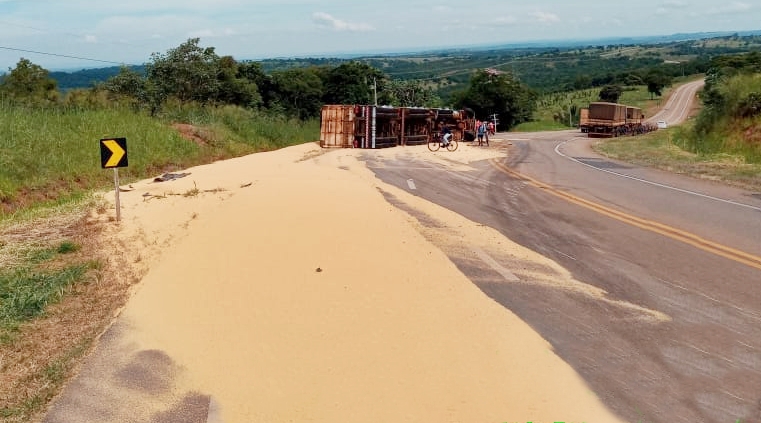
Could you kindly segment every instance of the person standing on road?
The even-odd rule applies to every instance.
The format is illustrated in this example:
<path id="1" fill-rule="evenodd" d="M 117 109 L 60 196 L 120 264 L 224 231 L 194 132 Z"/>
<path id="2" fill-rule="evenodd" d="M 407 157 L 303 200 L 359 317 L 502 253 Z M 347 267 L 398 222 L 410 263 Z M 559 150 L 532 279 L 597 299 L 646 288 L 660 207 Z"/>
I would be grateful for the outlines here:
<path id="1" fill-rule="evenodd" d="M 477 133 L 478 145 L 481 146 L 483 145 L 484 137 L 486 133 L 486 123 L 481 121 L 477 127 Z"/>

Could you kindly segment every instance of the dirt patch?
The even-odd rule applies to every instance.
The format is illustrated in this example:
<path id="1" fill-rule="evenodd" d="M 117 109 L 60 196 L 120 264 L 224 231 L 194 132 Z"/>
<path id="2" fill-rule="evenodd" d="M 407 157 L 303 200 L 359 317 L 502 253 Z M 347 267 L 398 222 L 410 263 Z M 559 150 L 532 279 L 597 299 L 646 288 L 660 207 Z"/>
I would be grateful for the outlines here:
<path id="1" fill-rule="evenodd" d="M 71 181 L 60 179 L 48 181 L 41 185 L 21 187 L 17 192 L 10 194 L 5 194 L 0 190 L 0 214 L 11 214 L 15 212 L 32 206 L 46 203 L 55 202 L 73 193 L 83 191 L 92 188 L 94 182 L 82 177 L 78 177 Z"/>
<path id="2" fill-rule="evenodd" d="M 175 123 L 170 126 L 177 130 L 183 138 L 193 142 L 201 146 L 206 146 L 212 144 L 214 140 L 213 132 L 208 129 L 190 124 L 182 123 Z"/>
<path id="3" fill-rule="evenodd" d="M 757 124 L 753 124 L 744 130 L 744 137 L 745 141 L 751 145 L 756 148 L 761 147 L 761 125 Z"/>

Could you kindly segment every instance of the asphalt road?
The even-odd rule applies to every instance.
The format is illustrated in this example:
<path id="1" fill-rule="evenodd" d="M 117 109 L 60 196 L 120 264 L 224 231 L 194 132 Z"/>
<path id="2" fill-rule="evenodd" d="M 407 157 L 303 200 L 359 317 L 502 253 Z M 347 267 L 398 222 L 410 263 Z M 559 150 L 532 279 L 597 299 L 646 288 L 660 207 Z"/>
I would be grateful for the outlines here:
<path id="1" fill-rule="evenodd" d="M 470 172 L 445 171 L 429 163 L 406 161 L 376 163 L 370 151 L 364 157 L 379 178 L 498 230 L 513 240 L 558 262 L 578 280 L 608 292 L 604 301 L 583 292 L 524 281 L 508 284 L 491 263 L 464 256 L 458 251 L 449 251 L 451 260 L 486 294 L 524 319 L 552 344 L 558 354 L 578 371 L 610 408 L 631 422 L 761 422 L 761 193 L 747 192 L 717 184 L 611 161 L 594 154 L 578 131 L 504 135 L 490 147 L 508 150 L 507 160 L 478 162 Z M 685 120 L 689 102 L 679 95 L 672 97 L 675 105 L 652 119 Z M 498 264 L 509 269 L 510 257 L 492 257 Z M 688 100 L 695 92 L 688 90 L 682 93 Z"/>

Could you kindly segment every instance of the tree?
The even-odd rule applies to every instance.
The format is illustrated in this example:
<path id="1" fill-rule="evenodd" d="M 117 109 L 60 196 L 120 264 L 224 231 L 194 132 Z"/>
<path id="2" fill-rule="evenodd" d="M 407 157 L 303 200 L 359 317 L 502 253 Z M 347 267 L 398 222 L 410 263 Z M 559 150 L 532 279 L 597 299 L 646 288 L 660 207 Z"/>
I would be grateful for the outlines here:
<path id="1" fill-rule="evenodd" d="M 484 119 L 494 114 L 499 116 L 499 126 L 504 129 L 508 129 L 520 123 L 530 120 L 536 108 L 536 93 L 531 90 L 514 77 L 511 73 L 482 70 L 475 73 L 471 79 L 468 89 L 455 95 L 455 106 L 463 108 L 470 108 L 475 112 L 477 117 Z"/>
<path id="2" fill-rule="evenodd" d="M 661 70 L 656 68 L 652 68 L 645 76 L 644 81 L 648 87 L 648 91 L 651 95 L 651 100 L 655 94 L 655 96 L 661 96 L 663 89 L 671 84 L 672 78 L 667 75 Z"/>
<path id="3" fill-rule="evenodd" d="M 118 74 L 108 79 L 101 87 L 112 94 L 112 98 L 126 98 L 134 108 L 139 109 L 143 108 L 148 110 L 152 116 L 156 114 L 166 99 L 168 94 L 156 86 L 155 80 L 151 80 L 131 69 L 123 66 Z"/>
<path id="4" fill-rule="evenodd" d="M 329 104 L 374 104 L 376 93 L 380 94 L 379 103 L 388 103 L 388 99 L 383 96 L 386 80 L 386 76 L 379 70 L 361 62 L 348 62 L 335 67 L 328 72 L 325 84 L 325 92 L 324 103 Z"/>
<path id="5" fill-rule="evenodd" d="M 640 76 L 636 74 L 632 73 L 630 74 L 629 74 L 624 78 L 624 82 L 626 85 L 631 87 L 634 86 L 644 85 L 644 82 Z"/>
<path id="6" fill-rule="evenodd" d="M 601 89 L 599 95 L 599 100 L 612 103 L 617 103 L 619 99 L 623 92 L 622 87 L 617 85 L 607 85 Z"/>
<path id="7" fill-rule="evenodd" d="M 143 90 L 144 92 L 146 80 L 143 76 L 131 69 L 123 65 L 120 69 L 118 74 L 108 79 L 102 86 L 105 89 L 113 94 L 138 98 Z"/>
<path id="8" fill-rule="evenodd" d="M 261 63 L 249 61 L 238 62 L 238 77 L 246 80 L 256 85 L 261 100 L 261 104 L 265 107 L 269 107 L 270 102 L 273 100 L 274 91 L 273 84 L 271 77 L 266 74 L 263 69 Z"/>
<path id="9" fill-rule="evenodd" d="M 384 87 L 384 97 L 389 99 L 391 104 L 402 107 L 429 106 L 436 100 L 432 88 L 424 86 L 421 81 L 413 80 L 392 80 Z"/>
<path id="10" fill-rule="evenodd" d="M 49 72 L 38 65 L 34 64 L 27 59 L 21 58 L 14 69 L 9 68 L 9 73 L 3 77 L 0 83 L 0 91 L 13 99 L 26 101 L 35 103 L 55 102 L 58 98 L 57 84 L 55 80 L 49 77 Z"/>
<path id="11" fill-rule="evenodd" d="M 213 47 L 203 48 L 198 46 L 200 38 L 192 38 L 176 48 L 168 50 L 166 54 L 152 53 L 151 62 L 146 65 L 146 77 L 154 86 L 158 95 L 162 97 L 174 97 L 184 102 L 191 101 L 207 102 L 211 99 L 216 99 L 220 90 L 219 71 L 220 58 L 216 54 Z"/>
<path id="12" fill-rule="evenodd" d="M 587 74 L 581 74 L 576 76 L 572 85 L 575 90 L 580 90 L 592 87 L 592 78 Z"/>
<path id="13" fill-rule="evenodd" d="M 323 83 L 320 77 L 318 68 L 296 68 L 272 73 L 272 80 L 274 88 L 274 96 L 277 103 L 284 111 L 301 119 L 319 116 L 322 104 L 322 98 L 324 94 L 323 87 Z"/>
<path id="14" fill-rule="evenodd" d="M 249 71 L 248 67 L 242 67 L 230 56 L 225 56 L 220 59 L 218 63 L 218 74 L 217 78 L 219 83 L 218 92 L 214 99 L 215 100 L 225 104 L 233 104 L 248 108 L 256 108 L 261 104 L 262 99 L 255 81 L 244 76 L 240 70 Z"/>

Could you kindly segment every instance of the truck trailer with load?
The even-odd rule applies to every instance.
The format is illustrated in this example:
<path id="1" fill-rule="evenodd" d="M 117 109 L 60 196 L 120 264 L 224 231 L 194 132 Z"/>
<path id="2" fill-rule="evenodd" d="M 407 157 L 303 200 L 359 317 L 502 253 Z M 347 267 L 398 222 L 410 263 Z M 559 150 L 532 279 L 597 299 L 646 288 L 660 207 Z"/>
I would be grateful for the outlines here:
<path id="1" fill-rule="evenodd" d="M 648 132 L 654 129 L 652 125 L 645 123 L 643 114 L 641 108 L 616 103 L 602 102 L 591 102 L 588 108 L 581 109 L 579 126 L 582 133 L 587 133 L 589 137 L 615 137 L 623 135 L 636 135 Z"/>

